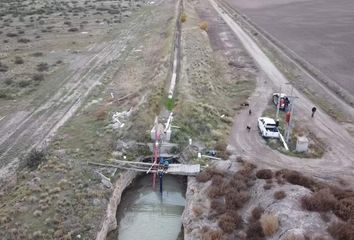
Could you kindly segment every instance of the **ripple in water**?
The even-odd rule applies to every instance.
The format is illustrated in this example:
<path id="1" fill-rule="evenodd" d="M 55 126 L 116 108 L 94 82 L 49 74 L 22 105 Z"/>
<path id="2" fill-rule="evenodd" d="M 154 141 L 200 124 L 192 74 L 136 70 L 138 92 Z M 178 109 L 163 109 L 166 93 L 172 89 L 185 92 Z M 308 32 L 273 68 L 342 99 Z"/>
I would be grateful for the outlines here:
<path id="1" fill-rule="evenodd" d="M 185 204 L 185 185 L 181 179 L 177 177 L 166 175 L 163 180 L 164 189 L 162 198 L 159 192 L 159 184 L 157 180 L 156 191 L 153 190 L 151 185 L 152 179 L 151 175 L 147 175 L 139 178 L 134 182 L 132 187 L 127 190 L 124 194 L 117 213 L 118 223 L 118 240 L 141 240 L 145 239 L 158 240 L 176 240 L 181 230 L 181 217 Z"/>

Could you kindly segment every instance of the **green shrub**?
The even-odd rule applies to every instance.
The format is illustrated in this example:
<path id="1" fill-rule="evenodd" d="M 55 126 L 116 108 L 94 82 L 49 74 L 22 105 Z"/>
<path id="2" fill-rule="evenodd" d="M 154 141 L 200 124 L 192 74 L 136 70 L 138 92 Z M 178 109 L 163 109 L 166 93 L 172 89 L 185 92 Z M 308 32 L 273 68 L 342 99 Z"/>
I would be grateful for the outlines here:
<path id="1" fill-rule="evenodd" d="M 38 151 L 40 150 L 33 149 L 29 154 L 26 159 L 26 164 L 29 169 L 33 170 L 37 169 L 39 165 L 47 160 L 46 157 L 45 153 L 42 151 Z"/>

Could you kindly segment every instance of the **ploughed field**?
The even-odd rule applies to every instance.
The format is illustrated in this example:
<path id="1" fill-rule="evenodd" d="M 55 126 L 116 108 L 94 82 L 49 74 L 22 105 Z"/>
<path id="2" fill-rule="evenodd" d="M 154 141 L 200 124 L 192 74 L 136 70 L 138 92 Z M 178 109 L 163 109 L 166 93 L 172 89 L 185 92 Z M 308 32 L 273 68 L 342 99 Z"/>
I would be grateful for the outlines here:
<path id="1" fill-rule="evenodd" d="M 300 56 L 309 62 L 330 78 L 352 94 L 354 94 L 354 79 L 353 81 L 354 70 L 353 66 L 354 60 L 354 50 L 351 46 L 354 41 L 354 30 L 353 26 L 354 22 L 354 2 L 351 0 L 339 0 L 335 1 L 329 0 L 271 0 L 267 1 L 257 0 L 225 0 L 246 15 L 261 28 L 272 35 Z"/>

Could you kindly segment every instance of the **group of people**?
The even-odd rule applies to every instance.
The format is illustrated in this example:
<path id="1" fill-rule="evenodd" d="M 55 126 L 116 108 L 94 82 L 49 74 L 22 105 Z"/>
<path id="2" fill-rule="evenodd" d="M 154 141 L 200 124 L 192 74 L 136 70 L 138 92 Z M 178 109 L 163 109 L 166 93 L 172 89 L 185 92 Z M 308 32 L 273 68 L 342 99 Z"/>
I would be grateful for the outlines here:
<path id="1" fill-rule="evenodd" d="M 312 112 L 311 117 L 313 118 L 315 114 L 315 113 L 317 110 L 316 106 L 315 108 L 314 106 L 311 110 Z M 248 124 L 246 128 L 249 133 L 251 130 L 251 126 L 249 125 Z M 250 116 L 252 113 L 252 111 L 250 107 L 248 112 Z"/>

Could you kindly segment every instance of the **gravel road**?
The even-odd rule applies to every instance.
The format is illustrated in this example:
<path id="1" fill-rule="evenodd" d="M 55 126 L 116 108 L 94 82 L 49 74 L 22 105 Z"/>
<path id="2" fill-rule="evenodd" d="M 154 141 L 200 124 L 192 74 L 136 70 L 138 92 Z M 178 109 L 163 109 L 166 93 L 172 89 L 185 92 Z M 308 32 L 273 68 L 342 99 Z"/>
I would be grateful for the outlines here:
<path id="1" fill-rule="evenodd" d="M 344 125 L 339 124 L 319 109 L 314 119 L 311 118 L 311 108 L 315 105 L 301 93 L 294 89 L 294 94 L 298 97 L 294 114 L 296 120 L 300 121 L 315 133 L 315 135 L 323 140 L 327 146 L 326 152 L 322 159 L 303 159 L 295 157 L 290 157 L 270 148 L 260 136 L 257 127 L 257 118 L 260 117 L 267 105 L 274 88 L 278 86 L 282 85 L 285 92 L 290 93 L 291 86 L 286 84 L 288 81 L 272 62 L 261 50 L 257 45 L 233 19 L 224 11 L 220 8 L 214 0 L 209 0 L 215 11 L 231 29 L 257 64 L 261 70 L 257 82 L 257 88 L 249 100 L 251 104 L 252 116 L 249 116 L 248 109 L 242 111 L 236 116 L 230 139 L 230 143 L 236 154 L 245 156 L 250 159 L 266 166 L 285 168 L 289 168 L 305 172 L 324 179 L 342 179 L 350 181 L 354 179 L 353 173 L 354 139 L 348 132 Z M 253 130 L 249 133 L 245 127 L 250 122 Z M 353 111 L 353 109 L 348 109 L 348 111 Z"/>

